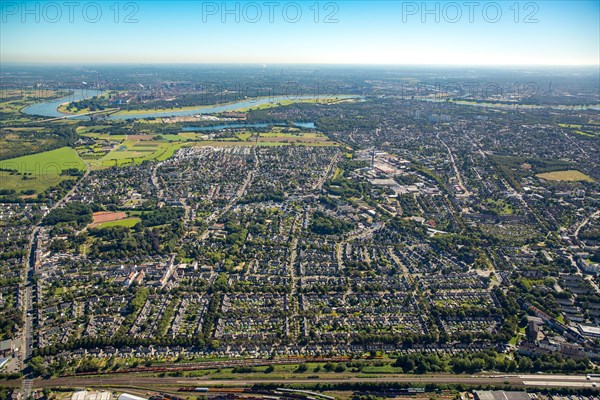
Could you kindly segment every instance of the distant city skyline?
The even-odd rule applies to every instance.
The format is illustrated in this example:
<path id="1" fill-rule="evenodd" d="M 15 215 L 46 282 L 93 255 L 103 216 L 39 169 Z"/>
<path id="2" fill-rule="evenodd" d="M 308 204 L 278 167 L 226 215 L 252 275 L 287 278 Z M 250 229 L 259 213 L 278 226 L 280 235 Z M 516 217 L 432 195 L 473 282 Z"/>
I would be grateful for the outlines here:
<path id="1" fill-rule="evenodd" d="M 596 66 L 600 64 L 600 6 L 598 1 L 540 1 L 536 2 L 448 1 L 371 1 L 303 2 L 273 1 L 240 2 L 152 1 L 124 2 L 12 2 L 0 3 L 0 57 L 2 63 L 90 64 L 98 63 L 169 64 L 225 63 L 242 64 L 328 64 L 508 66 L 530 65 L 541 66 Z"/>

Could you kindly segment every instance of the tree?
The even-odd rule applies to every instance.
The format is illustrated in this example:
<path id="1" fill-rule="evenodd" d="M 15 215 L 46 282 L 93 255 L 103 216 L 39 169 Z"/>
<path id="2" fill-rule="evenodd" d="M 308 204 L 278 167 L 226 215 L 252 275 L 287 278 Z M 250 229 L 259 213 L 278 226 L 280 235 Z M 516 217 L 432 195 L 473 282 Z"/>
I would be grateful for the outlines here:
<path id="1" fill-rule="evenodd" d="M 37 375 L 46 375 L 47 373 L 47 368 L 41 356 L 37 356 L 32 358 L 29 362 L 29 366 L 34 374 Z"/>
<path id="2" fill-rule="evenodd" d="M 519 371 L 529 371 L 531 370 L 533 366 L 533 362 L 527 357 L 520 357 L 518 365 Z"/>
<path id="3" fill-rule="evenodd" d="M 341 373 L 346 371 L 346 366 L 342 363 L 341 363 L 337 365 L 334 370 L 337 373 Z"/>
<path id="4" fill-rule="evenodd" d="M 300 364 L 296 369 L 294 372 L 299 373 L 303 373 L 307 371 L 308 367 L 307 368 L 306 364 Z"/>

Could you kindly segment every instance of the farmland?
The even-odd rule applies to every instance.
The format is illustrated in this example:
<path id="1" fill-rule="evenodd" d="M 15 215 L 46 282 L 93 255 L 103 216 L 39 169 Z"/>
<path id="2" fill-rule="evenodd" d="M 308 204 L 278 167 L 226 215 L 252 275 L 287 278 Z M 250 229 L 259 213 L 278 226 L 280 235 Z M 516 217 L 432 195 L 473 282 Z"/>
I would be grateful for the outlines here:
<path id="1" fill-rule="evenodd" d="M 311 146 L 333 146 L 338 145 L 322 134 L 313 132 L 305 132 L 296 128 L 273 127 L 267 132 L 255 132 L 241 131 L 229 136 L 221 134 L 209 139 L 209 135 L 192 132 L 180 132 L 176 134 L 157 134 L 145 128 L 139 134 L 131 135 L 109 135 L 109 126 L 96 126 L 94 127 L 78 127 L 77 132 L 82 136 L 93 140 L 93 142 L 77 148 L 77 152 L 94 169 L 100 169 L 115 166 L 123 167 L 127 166 L 138 165 L 145 161 L 163 161 L 170 158 L 179 148 L 193 146 L 213 146 L 217 147 L 240 146 L 284 146 L 288 145 Z"/>
<path id="2" fill-rule="evenodd" d="M 255 143 L 259 146 L 273 146 L 288 145 L 325 146 L 332 146 L 337 144 L 330 140 L 324 135 L 320 133 L 310 132 L 304 132 L 296 128 L 286 128 L 275 126 L 268 132 L 264 132 L 256 133 L 243 131 L 236 134 L 236 137 L 241 141 Z"/>
<path id="3" fill-rule="evenodd" d="M 588 124 L 571 124 L 559 123 L 558 126 L 572 130 L 572 132 L 585 136 L 590 137 L 595 137 L 600 136 L 600 125 L 596 123 L 596 124 L 592 123 Z"/>
<path id="4" fill-rule="evenodd" d="M 183 144 L 181 143 L 173 143 L 161 140 L 141 140 L 131 136 L 124 139 L 113 137 L 103 140 L 111 142 L 107 150 L 99 149 L 97 145 L 92 146 L 85 148 L 79 148 L 80 153 L 90 164 L 94 168 L 104 168 L 114 166 L 125 166 L 138 165 L 145 161 L 155 160 L 160 161 L 165 160 L 172 156 Z"/>

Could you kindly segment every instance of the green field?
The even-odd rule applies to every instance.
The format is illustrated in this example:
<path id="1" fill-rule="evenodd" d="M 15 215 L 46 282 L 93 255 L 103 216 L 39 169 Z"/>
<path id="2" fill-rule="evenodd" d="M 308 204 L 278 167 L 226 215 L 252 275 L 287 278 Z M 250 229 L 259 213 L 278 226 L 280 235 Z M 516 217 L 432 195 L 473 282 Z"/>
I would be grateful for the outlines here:
<path id="1" fill-rule="evenodd" d="M 23 175 L 17 175 L 1 171 L 0 174 L 0 188 L 7 190 L 14 190 L 18 193 L 24 194 L 22 193 L 29 191 L 33 191 L 36 193 L 42 193 L 49 188 L 58 184 L 64 180 L 69 179 L 69 177 L 54 175 L 42 179 L 38 177 L 34 176 L 23 177 Z"/>
<path id="2" fill-rule="evenodd" d="M 40 193 L 66 179 L 72 179 L 72 177 L 61 175 L 64 170 L 75 168 L 81 171 L 85 170 L 86 165 L 79 157 L 74 149 L 68 147 L 64 147 L 59 149 L 21 157 L 0 161 L 0 168 L 12 171 L 0 171 L 0 182 L 2 189 L 21 191 L 33 190 Z"/>
<path id="3" fill-rule="evenodd" d="M 59 174 L 66 169 L 76 168 L 80 170 L 85 170 L 85 163 L 79 157 L 76 151 L 69 147 L 64 147 L 59 149 L 21 157 L 0 161 L 0 168 L 15 170 L 20 173 L 45 174 L 43 173 L 53 174 Z"/>
<path id="4" fill-rule="evenodd" d="M 138 165 L 145 161 L 153 161 L 151 160 L 162 161 L 168 159 L 175 153 L 175 151 L 182 147 L 185 143 L 169 142 L 163 141 L 141 142 L 130 140 L 126 140 L 115 146 L 115 148 L 103 157 L 95 160 L 90 160 L 90 165 L 95 168 L 104 168 L 114 166 L 125 166 Z"/>
<path id="5" fill-rule="evenodd" d="M 492 210 L 494 212 L 499 215 L 512 215 L 515 211 L 511 205 L 502 200 L 496 200 L 489 198 L 484 202 L 488 209 Z"/>
<path id="6" fill-rule="evenodd" d="M 243 141 L 247 141 L 252 135 L 252 133 L 250 132 L 239 132 L 241 133 L 237 133 L 236 135 L 239 139 Z"/>
<path id="7" fill-rule="evenodd" d="M 138 223 L 142 220 L 141 219 L 137 217 L 129 217 L 131 218 L 127 218 L 119 220 L 106 222 L 96 225 L 97 228 L 103 228 L 119 226 L 128 227 L 133 227 Z"/>
<path id="8" fill-rule="evenodd" d="M 233 110 L 239 112 L 246 112 L 252 110 L 259 110 L 271 108 L 280 107 L 286 106 L 298 103 L 308 103 L 329 104 L 333 104 L 341 102 L 355 101 L 355 98 L 349 97 L 324 97 L 316 99 L 312 98 L 301 98 L 285 100 L 281 100 L 276 102 L 271 102 L 253 106 L 241 108 Z"/>
<path id="9" fill-rule="evenodd" d="M 567 170 L 565 171 L 561 171 L 549 172 L 535 175 L 538 177 L 546 180 L 555 181 L 567 181 L 572 182 L 579 181 L 594 182 L 594 179 L 583 173 L 579 171 L 575 170 Z"/>
<path id="10" fill-rule="evenodd" d="M 238 134 L 238 138 L 248 140 L 255 143 L 259 146 L 283 146 L 288 145 L 311 146 L 336 146 L 337 144 L 321 133 L 309 132 L 303 132 L 298 129 L 291 128 L 273 127 L 270 132 L 262 132 L 258 134 L 258 140 L 246 138 L 246 135 L 242 136 Z"/>
<path id="11" fill-rule="evenodd" d="M 95 126 L 80 126 L 76 128 L 76 132 L 80 135 L 86 137 L 94 139 L 99 140 L 114 142 L 119 142 L 127 139 L 127 135 L 123 134 L 112 134 L 114 130 L 114 127 L 110 125 L 97 125 Z"/>
<path id="12" fill-rule="evenodd" d="M 600 127 L 596 124 L 592 123 L 587 125 L 577 124 L 571 124 L 559 123 L 558 125 L 563 128 L 567 128 L 572 130 L 572 132 L 585 136 L 590 137 L 595 137 L 600 136 Z"/>
<path id="13" fill-rule="evenodd" d="M 90 131 L 104 128 L 100 126 L 77 130 L 83 136 L 97 140 L 95 144 L 78 147 L 79 153 L 92 168 L 98 169 L 116 166 L 120 167 L 138 165 L 145 161 L 162 161 L 168 159 L 181 147 L 188 146 L 283 146 L 291 145 L 306 146 L 334 146 L 338 145 L 323 134 L 311 132 L 303 132 L 298 129 L 288 133 L 289 128 L 274 127 L 270 132 L 260 133 L 258 140 L 250 139 L 252 134 L 248 132 L 239 132 L 236 137 L 218 138 L 208 140 L 205 135 L 192 132 L 182 132 L 178 134 L 163 134 L 153 136 L 151 140 L 137 136 L 111 135 Z"/>

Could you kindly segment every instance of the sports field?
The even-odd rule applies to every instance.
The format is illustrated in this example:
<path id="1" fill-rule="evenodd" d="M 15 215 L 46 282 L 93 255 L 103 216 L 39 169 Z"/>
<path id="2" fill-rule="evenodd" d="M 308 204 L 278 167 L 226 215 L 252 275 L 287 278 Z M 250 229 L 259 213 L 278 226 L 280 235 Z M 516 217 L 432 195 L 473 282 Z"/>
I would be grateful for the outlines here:
<path id="1" fill-rule="evenodd" d="M 579 181 L 594 182 L 594 179 L 583 173 L 577 170 L 568 170 L 564 171 L 557 171 L 539 174 L 535 175 L 538 177 L 546 180 L 555 181 L 568 181 L 572 182 Z"/>
<path id="2" fill-rule="evenodd" d="M 131 228 L 141 221 L 141 219 L 136 217 L 132 217 L 130 218 L 126 218 L 121 220 L 106 222 L 96 225 L 94 226 L 98 228 L 103 228 L 119 226 L 127 227 Z"/>
<path id="3" fill-rule="evenodd" d="M 95 212 L 93 215 L 93 221 L 90 225 L 90 227 L 97 228 L 101 228 L 119 226 L 132 227 L 142 220 L 137 217 L 128 217 L 127 213 L 123 212 L 104 212 Z"/>

